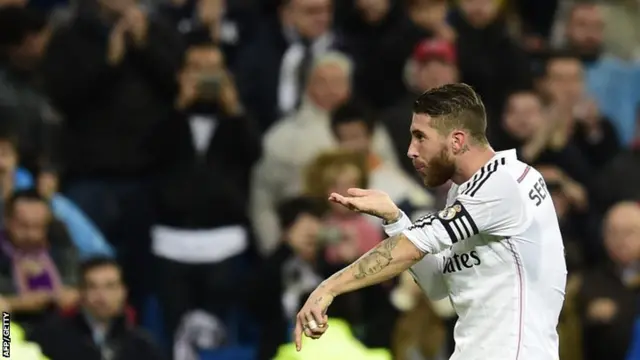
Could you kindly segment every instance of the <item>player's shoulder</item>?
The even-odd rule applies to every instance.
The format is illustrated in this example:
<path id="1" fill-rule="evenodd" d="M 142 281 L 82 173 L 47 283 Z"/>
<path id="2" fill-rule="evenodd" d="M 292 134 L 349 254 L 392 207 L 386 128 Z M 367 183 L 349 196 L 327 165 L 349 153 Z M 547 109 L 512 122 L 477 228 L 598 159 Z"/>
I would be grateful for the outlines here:
<path id="1" fill-rule="evenodd" d="M 496 156 L 486 164 L 470 179 L 465 183 L 460 185 L 458 192 L 458 196 L 473 199 L 504 198 L 513 197 L 515 199 L 519 198 L 519 178 L 524 171 L 529 168 L 528 165 L 520 161 L 514 156 Z"/>

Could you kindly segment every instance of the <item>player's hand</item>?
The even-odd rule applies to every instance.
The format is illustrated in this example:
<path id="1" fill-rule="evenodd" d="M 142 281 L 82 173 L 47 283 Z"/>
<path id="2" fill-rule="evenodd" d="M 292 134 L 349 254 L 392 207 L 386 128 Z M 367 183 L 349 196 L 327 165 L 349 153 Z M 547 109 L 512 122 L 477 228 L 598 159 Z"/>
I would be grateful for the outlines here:
<path id="1" fill-rule="evenodd" d="M 347 191 L 347 197 L 336 193 L 332 193 L 329 198 L 330 201 L 340 204 L 354 211 L 375 216 L 384 220 L 389 223 L 393 222 L 399 219 L 401 213 L 399 209 L 393 202 L 389 196 L 384 192 L 377 190 L 352 188 Z"/>
<path id="2" fill-rule="evenodd" d="M 301 351 L 302 341 L 302 334 L 313 339 L 319 339 L 325 333 L 328 328 L 328 318 L 326 314 L 328 307 L 332 302 L 334 298 L 332 294 L 328 292 L 320 285 L 310 296 L 296 317 L 296 321 L 294 337 L 297 351 Z"/>

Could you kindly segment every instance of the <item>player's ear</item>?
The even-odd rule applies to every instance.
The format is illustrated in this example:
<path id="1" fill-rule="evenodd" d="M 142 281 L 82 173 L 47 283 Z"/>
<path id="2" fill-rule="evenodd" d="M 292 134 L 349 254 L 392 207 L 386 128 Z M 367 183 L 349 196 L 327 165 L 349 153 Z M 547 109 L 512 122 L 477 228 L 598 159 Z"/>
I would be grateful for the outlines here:
<path id="1" fill-rule="evenodd" d="M 466 134 L 462 131 L 458 130 L 454 130 L 451 134 L 450 138 L 452 150 L 453 154 L 456 155 L 460 154 L 465 145 L 467 139 Z"/>

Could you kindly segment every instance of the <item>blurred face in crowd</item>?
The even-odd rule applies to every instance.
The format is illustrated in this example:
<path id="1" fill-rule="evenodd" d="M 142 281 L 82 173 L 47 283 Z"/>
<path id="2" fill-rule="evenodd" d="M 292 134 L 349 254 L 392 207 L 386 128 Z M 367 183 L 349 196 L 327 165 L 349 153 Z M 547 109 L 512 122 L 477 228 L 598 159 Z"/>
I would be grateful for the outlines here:
<path id="1" fill-rule="evenodd" d="M 19 46 L 12 47 L 9 51 L 11 62 L 14 66 L 24 69 L 30 70 L 35 68 L 40 62 L 44 56 L 51 34 L 51 30 L 49 27 L 45 27 L 42 31 L 28 34 Z"/>
<path id="2" fill-rule="evenodd" d="M 458 72 L 455 64 L 440 60 L 432 60 L 417 64 L 416 73 L 416 84 L 420 92 L 437 87 L 457 82 L 458 76 Z"/>
<path id="3" fill-rule="evenodd" d="M 460 8 L 466 19 L 472 26 L 480 28 L 484 27 L 493 22 L 497 15 L 499 10 L 498 2 L 494 0 L 460 0 L 459 3 Z"/>
<path id="4" fill-rule="evenodd" d="M 389 0 L 356 0 L 355 4 L 360 13 L 366 22 L 371 24 L 378 23 L 384 19 L 389 11 L 391 5 Z"/>
<path id="5" fill-rule="evenodd" d="M 600 50 L 604 36 L 604 28 L 605 24 L 603 18 L 600 8 L 595 5 L 587 4 L 585 5 L 577 5 L 573 10 L 569 19 L 567 27 L 567 34 L 568 40 L 572 47 L 584 55 L 596 55 Z"/>
<path id="6" fill-rule="evenodd" d="M 310 75 L 307 90 L 310 97 L 317 106 L 327 111 L 332 111 L 350 97 L 350 82 L 348 76 L 342 67 L 337 64 L 329 63 L 325 63 L 315 68 Z"/>
<path id="7" fill-rule="evenodd" d="M 446 1 L 438 0 L 416 0 L 410 5 L 409 10 L 410 17 L 413 22 L 424 29 L 432 29 L 441 25 L 445 20 L 448 9 Z"/>
<path id="8" fill-rule="evenodd" d="M 222 73 L 224 70 L 224 59 L 220 50 L 213 46 L 193 46 L 188 49 L 186 53 L 184 66 L 180 74 L 179 80 L 182 84 L 195 80 L 199 99 L 210 99 L 216 97 L 216 93 L 222 80 Z"/>
<path id="9" fill-rule="evenodd" d="M 604 238 L 606 248 L 612 260 L 621 265 L 627 265 L 636 260 L 640 257 L 640 207 L 637 203 L 628 202 L 615 205 L 608 213 L 605 219 Z"/>
<path id="10" fill-rule="evenodd" d="M 108 15 L 112 17 L 118 17 L 122 15 L 126 10 L 137 4 L 137 0 L 98 0 L 97 2 L 99 5 L 101 10 Z"/>
<path id="11" fill-rule="evenodd" d="M 318 248 L 318 237 L 322 226 L 321 219 L 311 214 L 304 213 L 299 215 L 294 223 L 287 231 L 285 237 L 286 241 L 296 254 L 306 260 L 310 260 L 314 259 Z"/>
<path id="12" fill-rule="evenodd" d="M 517 140 L 525 141 L 531 138 L 541 127 L 543 120 L 542 110 L 543 111 L 541 100 L 536 94 L 527 92 L 513 94 L 509 97 L 505 111 L 503 121 L 503 125 L 506 131 Z"/>
<path id="13" fill-rule="evenodd" d="M 371 135 L 364 121 L 360 121 L 355 120 L 337 125 L 335 130 L 337 138 L 341 147 L 347 150 L 359 153 L 365 155 L 369 153 L 371 142 Z"/>
<path id="14" fill-rule="evenodd" d="M 312 40 L 326 34 L 329 30 L 332 22 L 333 14 L 332 0 L 289 0 L 289 3 L 285 6 L 283 14 L 283 21 L 294 28 L 301 37 Z"/>
<path id="15" fill-rule="evenodd" d="M 347 194 L 348 189 L 362 187 L 362 174 L 359 168 L 354 165 L 347 165 L 328 169 L 327 177 L 332 178 L 331 185 L 327 192 L 327 196 L 332 193 Z M 330 204 L 332 213 L 340 214 L 351 215 L 352 211 L 341 205 L 331 202 Z"/>
<path id="16" fill-rule="evenodd" d="M 431 126 L 431 117 L 425 114 L 415 114 L 414 112 L 411 127 L 411 141 L 407 155 L 411 158 L 414 166 L 416 170 L 423 179 L 424 184 L 428 187 L 433 188 L 443 185 L 452 178 L 455 172 L 455 161 L 447 143 L 447 138 Z"/>
<path id="17" fill-rule="evenodd" d="M 84 275 L 81 295 L 83 307 L 92 316 L 101 321 L 107 321 L 121 314 L 124 308 L 127 294 L 126 289 L 122 281 L 122 277 L 120 269 L 111 264 L 106 264 L 88 270 Z"/>
<path id="18" fill-rule="evenodd" d="M 20 199 L 15 202 L 12 213 L 7 215 L 5 222 L 8 233 L 13 244 L 20 249 L 36 249 L 46 245 L 47 241 L 47 235 L 51 219 L 50 209 L 46 203 L 40 200 L 24 199 Z"/>
<path id="19" fill-rule="evenodd" d="M 576 105 L 582 98 L 584 94 L 583 69 L 581 62 L 575 58 L 559 58 L 550 61 L 547 65 L 547 73 L 544 82 L 544 90 L 553 102 L 570 106 Z"/>
<path id="20" fill-rule="evenodd" d="M 13 143 L 8 140 L 4 140 L 0 139 L 0 177 L 5 176 L 3 175 L 13 176 L 15 170 L 17 165 L 17 156 L 15 147 Z"/>
<path id="21" fill-rule="evenodd" d="M 189 75 L 199 75 L 209 73 L 221 71 L 224 62 L 222 54 L 216 47 L 210 46 L 195 46 L 188 49 L 186 53 L 186 58 L 183 71 Z"/>

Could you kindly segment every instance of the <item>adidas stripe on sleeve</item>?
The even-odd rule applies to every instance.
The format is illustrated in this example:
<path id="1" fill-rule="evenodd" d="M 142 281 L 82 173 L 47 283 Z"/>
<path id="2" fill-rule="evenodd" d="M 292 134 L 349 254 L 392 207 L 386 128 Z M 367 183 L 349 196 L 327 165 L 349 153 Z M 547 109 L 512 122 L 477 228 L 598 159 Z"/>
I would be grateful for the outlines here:
<path id="1" fill-rule="evenodd" d="M 499 236 L 510 236 L 515 234 L 527 224 L 529 215 L 515 180 L 508 173 L 498 171 L 500 165 L 504 164 L 504 159 L 499 159 L 488 164 L 479 171 L 476 175 L 460 188 L 457 196 L 452 204 L 439 212 L 422 217 L 415 221 L 403 234 L 422 251 L 426 253 L 438 253 L 458 242 L 462 241 L 480 233 Z"/>

